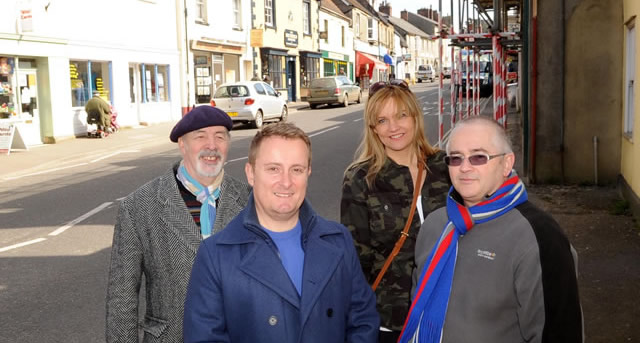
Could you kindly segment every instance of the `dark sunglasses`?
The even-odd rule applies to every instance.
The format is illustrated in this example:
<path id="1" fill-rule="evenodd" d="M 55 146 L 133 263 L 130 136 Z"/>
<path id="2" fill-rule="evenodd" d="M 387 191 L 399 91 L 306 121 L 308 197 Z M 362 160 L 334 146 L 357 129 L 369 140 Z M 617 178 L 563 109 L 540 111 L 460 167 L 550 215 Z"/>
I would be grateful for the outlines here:
<path id="1" fill-rule="evenodd" d="M 380 81 L 375 83 L 370 86 L 369 91 L 369 97 L 373 96 L 373 94 L 379 90 L 388 86 L 397 86 L 407 90 L 409 90 L 409 86 L 408 86 L 407 82 L 401 79 L 393 79 L 392 81 L 388 82 L 384 81 Z"/>
<path id="2" fill-rule="evenodd" d="M 468 159 L 469 163 L 475 166 L 487 164 L 490 160 L 494 158 L 499 157 L 506 155 L 506 153 L 503 153 L 494 155 L 490 155 L 482 153 L 477 153 L 466 157 L 463 155 L 455 155 L 445 156 L 444 159 L 445 163 L 449 166 L 460 166 L 463 162 L 465 158 Z"/>

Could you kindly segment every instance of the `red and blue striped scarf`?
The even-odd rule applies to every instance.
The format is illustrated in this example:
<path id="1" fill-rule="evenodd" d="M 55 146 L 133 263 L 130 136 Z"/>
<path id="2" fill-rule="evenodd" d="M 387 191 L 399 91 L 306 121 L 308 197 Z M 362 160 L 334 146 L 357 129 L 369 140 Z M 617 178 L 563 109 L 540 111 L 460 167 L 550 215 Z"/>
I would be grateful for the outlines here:
<path id="1" fill-rule="evenodd" d="M 527 200 L 527 194 L 524 185 L 517 175 L 513 170 L 508 178 L 490 198 L 469 208 L 457 202 L 452 196 L 455 188 L 451 187 L 447 201 L 447 212 L 449 220 L 445 226 L 438 242 L 431 252 L 419 279 L 411 307 L 398 342 L 403 343 L 410 342 L 415 343 L 440 342 L 443 327 L 454 274 L 459 237 L 467 233 L 476 224 L 487 222 L 498 217 Z"/>

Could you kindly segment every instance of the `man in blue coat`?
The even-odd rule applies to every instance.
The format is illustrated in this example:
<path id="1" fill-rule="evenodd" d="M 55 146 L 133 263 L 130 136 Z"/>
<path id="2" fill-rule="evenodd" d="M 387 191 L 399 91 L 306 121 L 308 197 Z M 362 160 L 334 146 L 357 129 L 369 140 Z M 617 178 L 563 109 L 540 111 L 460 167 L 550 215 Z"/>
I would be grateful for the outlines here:
<path id="1" fill-rule="evenodd" d="M 311 149 L 309 137 L 292 123 L 278 123 L 267 126 L 257 133 L 250 146 L 249 161 L 245 166 L 248 182 L 254 187 L 247 206 L 222 232 L 204 241 L 200 247 L 193 267 L 185 301 L 184 342 L 282 343 L 291 342 L 315 343 L 377 342 L 379 322 L 374 294 L 364 278 L 349 230 L 338 223 L 328 221 L 317 215 L 305 199 L 307 184 L 311 171 Z"/>

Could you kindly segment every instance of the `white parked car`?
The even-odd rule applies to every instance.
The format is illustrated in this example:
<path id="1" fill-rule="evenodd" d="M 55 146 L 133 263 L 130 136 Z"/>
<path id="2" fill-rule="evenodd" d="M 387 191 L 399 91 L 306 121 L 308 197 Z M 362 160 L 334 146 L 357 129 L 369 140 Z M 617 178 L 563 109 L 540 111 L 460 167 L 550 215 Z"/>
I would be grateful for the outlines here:
<path id="1" fill-rule="evenodd" d="M 286 121 L 288 114 L 287 102 L 280 92 L 276 91 L 267 83 L 260 81 L 245 81 L 241 82 L 227 83 L 219 86 L 211 100 L 211 105 L 219 108 L 225 111 L 231 118 L 235 122 L 253 123 L 256 128 L 261 128 L 264 122 L 274 120 Z"/>

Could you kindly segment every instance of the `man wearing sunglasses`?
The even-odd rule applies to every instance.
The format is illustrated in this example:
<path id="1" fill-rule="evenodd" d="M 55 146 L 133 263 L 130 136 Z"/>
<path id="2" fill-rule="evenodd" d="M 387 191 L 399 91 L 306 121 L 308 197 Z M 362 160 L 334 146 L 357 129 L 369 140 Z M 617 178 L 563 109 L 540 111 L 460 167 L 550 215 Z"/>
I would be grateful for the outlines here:
<path id="1" fill-rule="evenodd" d="M 524 185 L 513 169 L 515 157 L 505 131 L 494 121 L 485 117 L 472 117 L 459 122 L 453 129 L 446 147 L 447 155 L 445 159 L 453 186 L 450 191 L 446 207 L 433 212 L 424 221 L 417 239 L 415 256 L 417 268 L 414 272 L 413 301 L 399 342 L 583 342 L 582 316 L 577 287 L 577 256 L 569 241 L 553 218 L 529 202 Z"/>

